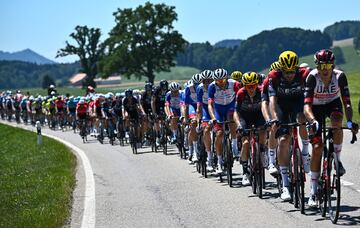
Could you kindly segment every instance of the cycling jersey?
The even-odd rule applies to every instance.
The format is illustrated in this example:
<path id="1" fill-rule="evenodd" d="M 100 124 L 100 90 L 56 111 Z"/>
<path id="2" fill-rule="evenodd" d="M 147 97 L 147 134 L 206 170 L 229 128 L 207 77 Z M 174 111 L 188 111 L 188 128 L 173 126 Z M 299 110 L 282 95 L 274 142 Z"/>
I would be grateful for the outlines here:
<path id="1" fill-rule="evenodd" d="M 127 112 L 131 119 L 139 120 L 138 109 L 138 100 L 134 97 L 129 98 L 125 97 L 123 100 L 123 106 L 125 111 Z"/>
<path id="2" fill-rule="evenodd" d="M 122 108 L 123 104 L 122 103 L 122 99 L 118 99 L 114 102 L 116 102 L 114 106 L 113 107 L 114 112 L 116 116 L 121 117 L 122 117 Z"/>
<path id="3" fill-rule="evenodd" d="M 101 106 L 101 109 L 107 117 L 112 117 L 112 110 L 111 103 L 108 101 L 104 101 Z"/>
<path id="4" fill-rule="evenodd" d="M 165 96 L 167 92 L 168 91 L 164 91 L 160 86 L 156 87 L 153 94 L 153 98 L 155 103 L 156 110 L 156 114 L 160 115 L 164 115 L 165 97 Z"/>
<path id="5" fill-rule="evenodd" d="M 55 103 L 58 110 L 62 110 L 64 108 L 65 104 L 65 103 L 62 99 L 60 100 L 56 99 L 58 100 L 55 100 Z"/>
<path id="6" fill-rule="evenodd" d="M 216 120 L 220 123 L 221 123 L 226 120 L 227 120 L 228 116 L 232 114 L 234 112 L 235 108 L 236 95 L 238 91 L 239 87 L 239 82 L 236 81 L 232 79 L 228 79 L 225 89 L 220 88 L 215 82 L 215 81 L 210 84 L 208 90 L 208 102 L 214 104 L 214 112 Z"/>
<path id="7" fill-rule="evenodd" d="M 237 94 L 236 110 L 240 115 L 240 123 L 242 128 L 245 129 L 249 128 L 253 125 L 255 125 L 255 127 L 262 126 L 265 122 L 264 118 L 261 111 L 261 104 L 262 100 L 261 95 L 261 88 L 260 86 L 256 88 L 256 92 L 255 96 L 251 98 L 244 87 L 239 90 Z M 248 136 L 248 132 L 244 134 Z"/>
<path id="8" fill-rule="evenodd" d="M 176 116 L 180 116 L 181 114 L 180 109 L 181 101 L 180 92 L 178 92 L 176 96 L 173 95 L 171 91 L 168 91 L 166 95 L 166 101 L 165 105 L 168 106 L 169 106 L 170 110 L 171 113 Z"/>
<path id="9" fill-rule="evenodd" d="M 207 90 L 202 82 L 197 88 L 197 104 L 201 106 L 202 108 L 202 121 L 206 122 L 210 120 L 211 119 L 208 108 L 208 87 Z"/>
<path id="10" fill-rule="evenodd" d="M 344 73 L 340 70 L 334 69 L 331 76 L 331 80 L 328 86 L 326 88 L 320 77 L 318 70 L 314 68 L 310 73 L 306 81 L 305 98 L 305 103 L 316 105 L 321 105 L 330 103 L 336 99 L 340 98 L 340 91 L 342 96 L 341 97 L 344 104 L 350 104 L 350 96 L 347 79 Z"/>
<path id="11" fill-rule="evenodd" d="M 83 114 L 82 115 L 86 114 L 88 109 L 88 105 L 86 104 L 81 105 L 81 104 L 78 103 L 76 106 L 76 110 L 78 114 L 79 115 Z"/>
<path id="12" fill-rule="evenodd" d="M 150 92 L 146 92 L 146 91 L 142 93 L 141 99 L 140 101 L 143 108 L 146 114 L 150 114 L 152 112 L 151 105 L 152 91 Z"/>

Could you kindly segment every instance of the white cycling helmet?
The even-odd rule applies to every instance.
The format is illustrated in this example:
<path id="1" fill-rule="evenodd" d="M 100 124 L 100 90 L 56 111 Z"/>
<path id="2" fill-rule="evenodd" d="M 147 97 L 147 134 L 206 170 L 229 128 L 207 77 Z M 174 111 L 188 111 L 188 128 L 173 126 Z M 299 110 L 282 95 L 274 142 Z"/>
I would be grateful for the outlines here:
<path id="1" fill-rule="evenodd" d="M 192 84 L 197 84 L 201 83 L 201 74 L 194 74 L 191 79 L 191 81 L 194 83 Z"/>
<path id="2" fill-rule="evenodd" d="M 169 87 L 170 91 L 176 91 L 180 89 L 180 87 L 179 83 L 175 82 L 171 82 Z"/>
<path id="3" fill-rule="evenodd" d="M 202 80 L 213 79 L 214 73 L 213 71 L 209 70 L 204 70 L 201 74 L 201 78 Z"/>
<path id="4" fill-rule="evenodd" d="M 214 72 L 214 78 L 212 79 L 217 80 L 226 79 L 228 75 L 226 70 L 222 68 L 218 68 L 220 69 L 216 69 Z"/>

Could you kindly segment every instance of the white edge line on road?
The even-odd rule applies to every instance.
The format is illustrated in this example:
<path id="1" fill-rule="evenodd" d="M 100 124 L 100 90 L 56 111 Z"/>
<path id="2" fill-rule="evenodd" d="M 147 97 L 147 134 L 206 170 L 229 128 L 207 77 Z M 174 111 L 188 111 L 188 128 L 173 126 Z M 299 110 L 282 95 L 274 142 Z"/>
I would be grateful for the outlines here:
<path id="1" fill-rule="evenodd" d="M 95 226 L 95 184 L 94 177 L 91 165 L 89 160 L 85 153 L 80 149 L 72 144 L 58 137 L 44 133 L 42 135 L 52 138 L 64 144 L 74 150 L 79 156 L 82 162 L 84 168 L 85 176 L 85 188 L 84 207 L 84 211 L 82 220 L 81 224 L 81 228 L 94 228 Z M 30 131 L 35 131 L 30 129 L 25 126 L 13 125 L 4 121 L 0 121 L 2 123 L 8 125 L 12 127 L 16 127 Z"/>
<path id="2" fill-rule="evenodd" d="M 79 155 L 82 161 L 85 173 L 85 188 L 84 207 L 84 211 L 81 226 L 83 228 L 91 228 L 95 227 L 95 184 L 94 177 L 91 165 L 89 160 L 85 153 L 80 149 L 72 144 L 62 139 L 52 135 L 46 134 L 42 134 L 58 141 L 59 141 L 72 149 Z"/>
<path id="3" fill-rule="evenodd" d="M 340 180 L 342 185 L 347 186 L 351 186 L 355 184 L 344 180 Z"/>

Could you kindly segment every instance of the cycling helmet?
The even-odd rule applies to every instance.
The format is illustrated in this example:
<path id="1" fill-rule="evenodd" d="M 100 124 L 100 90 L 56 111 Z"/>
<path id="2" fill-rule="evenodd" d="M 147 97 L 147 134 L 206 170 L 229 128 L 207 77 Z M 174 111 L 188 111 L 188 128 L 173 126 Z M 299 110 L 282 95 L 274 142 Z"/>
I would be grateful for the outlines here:
<path id="1" fill-rule="evenodd" d="M 79 104 L 84 104 L 85 102 L 85 100 L 84 99 L 80 99 L 79 102 Z"/>
<path id="2" fill-rule="evenodd" d="M 55 91 L 52 91 L 51 94 L 53 96 L 55 96 Z"/>
<path id="3" fill-rule="evenodd" d="M 272 70 L 276 70 L 281 69 L 281 65 L 279 61 L 276 61 L 272 63 L 270 67 L 270 72 Z"/>
<path id="4" fill-rule="evenodd" d="M 32 97 L 31 95 L 29 98 L 30 101 L 33 101 L 34 99 L 33 95 Z"/>
<path id="5" fill-rule="evenodd" d="M 120 97 L 121 93 L 117 92 L 115 95 L 116 97 Z"/>
<path id="6" fill-rule="evenodd" d="M 145 91 L 151 91 L 153 88 L 153 84 L 149 82 L 148 81 L 145 85 Z"/>
<path id="7" fill-rule="evenodd" d="M 170 91 L 177 91 L 181 88 L 180 87 L 179 83 L 175 82 L 171 82 L 173 83 L 170 83 L 169 87 Z"/>
<path id="8" fill-rule="evenodd" d="M 106 94 L 105 97 L 105 99 L 110 99 L 111 96 L 108 94 Z"/>
<path id="9" fill-rule="evenodd" d="M 243 75 L 241 71 L 235 71 L 231 73 L 231 79 L 233 79 L 237 81 L 240 81 L 242 76 Z"/>
<path id="10" fill-rule="evenodd" d="M 58 96 L 57 99 L 60 100 L 63 98 L 60 96 Z"/>
<path id="11" fill-rule="evenodd" d="M 298 57 L 296 53 L 292 51 L 285 51 L 280 54 L 278 62 L 280 63 L 281 67 L 282 70 L 287 71 L 294 71 L 298 65 L 299 60 Z"/>
<path id="12" fill-rule="evenodd" d="M 191 80 L 193 83 L 194 84 L 200 84 L 201 82 L 202 77 L 201 74 L 194 74 L 191 79 Z"/>
<path id="13" fill-rule="evenodd" d="M 74 99 L 74 96 L 70 96 L 69 99 L 71 101 L 75 100 Z"/>
<path id="14" fill-rule="evenodd" d="M 160 84 L 160 87 L 164 89 L 168 89 L 168 84 L 167 80 L 163 80 L 165 79 L 161 80 L 159 84 Z"/>
<path id="15" fill-rule="evenodd" d="M 201 80 L 204 80 L 213 79 L 214 72 L 210 70 L 203 70 L 205 71 L 201 72 Z"/>
<path id="16" fill-rule="evenodd" d="M 131 89 L 127 89 L 126 91 L 125 89 L 125 97 L 129 97 L 133 96 L 133 91 Z"/>
<path id="17" fill-rule="evenodd" d="M 265 80 L 266 76 L 265 74 L 261 73 L 259 76 L 259 84 L 263 84 L 261 83 Z"/>
<path id="18" fill-rule="evenodd" d="M 50 85 L 49 88 L 52 89 L 56 87 L 54 85 Z"/>
<path id="19" fill-rule="evenodd" d="M 310 66 L 306 63 L 302 63 L 298 66 L 301 68 L 307 68 Z"/>
<path id="20" fill-rule="evenodd" d="M 94 92 L 94 88 L 93 87 L 89 85 L 87 88 L 89 92 Z"/>
<path id="21" fill-rule="evenodd" d="M 259 75 L 255 72 L 246 72 L 242 77 L 242 83 L 244 86 L 249 85 L 254 85 L 259 84 Z"/>
<path id="22" fill-rule="evenodd" d="M 228 78 L 227 77 L 227 71 L 225 69 L 219 68 L 220 69 L 216 69 L 214 72 L 214 80 L 219 80 Z"/>
<path id="23" fill-rule="evenodd" d="M 335 57 L 334 53 L 330 50 L 326 49 L 322 49 L 322 50 L 317 51 L 314 56 L 314 61 L 316 65 L 324 63 L 329 63 L 334 64 Z"/>

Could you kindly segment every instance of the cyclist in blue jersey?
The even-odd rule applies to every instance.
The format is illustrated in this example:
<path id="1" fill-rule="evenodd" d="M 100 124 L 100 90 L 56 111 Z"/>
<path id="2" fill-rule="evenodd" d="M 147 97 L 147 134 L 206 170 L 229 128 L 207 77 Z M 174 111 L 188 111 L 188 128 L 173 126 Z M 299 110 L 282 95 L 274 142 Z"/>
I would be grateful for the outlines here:
<path id="1" fill-rule="evenodd" d="M 211 117 L 211 123 L 214 123 L 214 130 L 216 131 L 215 148 L 218 158 L 218 165 L 216 171 L 218 174 L 223 172 L 222 145 L 223 141 L 223 121 L 232 121 L 235 108 L 236 98 L 236 94 L 238 91 L 240 86 L 239 82 L 232 79 L 228 79 L 228 75 L 226 70 L 221 68 L 214 71 L 214 81 L 209 85 L 208 94 L 209 100 L 208 105 L 209 113 Z M 237 141 L 236 132 L 236 126 L 233 122 L 230 127 L 232 142 L 232 147 L 235 157 L 238 157 Z"/>
<path id="2" fill-rule="evenodd" d="M 190 129 L 188 137 L 189 151 L 189 161 L 190 163 L 199 161 L 198 160 L 197 142 L 196 123 L 196 110 L 197 106 L 196 99 L 196 90 L 201 81 L 201 75 L 199 74 L 194 74 L 191 79 L 191 83 L 186 86 L 184 93 L 184 104 L 183 108 L 184 114 L 184 120 L 185 124 L 190 123 Z"/>
<path id="3" fill-rule="evenodd" d="M 172 136 L 171 141 L 172 144 L 176 142 L 177 122 L 181 114 L 181 110 L 180 112 L 181 106 L 181 99 L 179 89 L 180 91 L 180 85 L 176 82 L 171 82 L 169 86 L 170 91 L 166 93 L 165 112 L 166 114 L 168 119 L 170 119 L 170 128 L 172 132 Z"/>
<path id="4" fill-rule="evenodd" d="M 211 118 L 208 108 L 208 88 L 209 86 L 213 81 L 214 72 L 210 70 L 204 70 L 201 74 L 201 79 L 202 83 L 197 87 L 197 117 L 199 122 L 201 119 L 201 125 L 204 129 L 203 134 L 203 139 L 205 147 L 205 149 L 207 153 L 207 168 L 210 172 L 213 169 L 212 164 L 213 159 L 211 151 L 211 128 L 209 124 L 208 123 Z"/>

